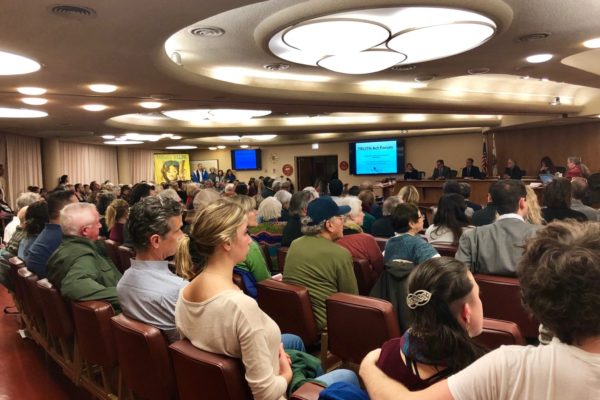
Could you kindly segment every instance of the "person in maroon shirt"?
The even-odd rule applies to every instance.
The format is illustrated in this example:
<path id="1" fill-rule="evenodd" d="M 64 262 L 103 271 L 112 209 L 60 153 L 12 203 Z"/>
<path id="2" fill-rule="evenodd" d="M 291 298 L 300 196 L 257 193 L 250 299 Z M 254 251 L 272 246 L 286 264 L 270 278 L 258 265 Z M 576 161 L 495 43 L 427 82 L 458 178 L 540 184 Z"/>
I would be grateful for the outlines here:
<path id="1" fill-rule="evenodd" d="M 377 365 L 385 374 L 406 386 L 410 391 L 421 390 L 463 369 L 487 352 L 484 348 L 470 338 L 481 334 L 483 321 L 483 312 L 478 286 L 465 264 L 447 256 L 428 260 L 412 271 L 409 277 L 407 303 L 412 312 L 412 324 L 402 337 L 392 339 L 383 344 Z"/>
<path id="2" fill-rule="evenodd" d="M 129 214 L 129 204 L 124 199 L 116 199 L 111 202 L 106 211 L 106 222 L 109 233 L 109 239 L 119 243 L 124 243 L 124 226 Z"/>

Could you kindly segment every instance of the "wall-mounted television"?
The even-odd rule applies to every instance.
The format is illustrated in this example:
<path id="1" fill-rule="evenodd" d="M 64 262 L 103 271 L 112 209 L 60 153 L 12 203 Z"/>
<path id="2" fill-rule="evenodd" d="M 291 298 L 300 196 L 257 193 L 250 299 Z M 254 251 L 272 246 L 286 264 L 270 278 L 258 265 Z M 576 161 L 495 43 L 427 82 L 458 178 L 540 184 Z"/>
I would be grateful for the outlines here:
<path id="1" fill-rule="evenodd" d="M 231 155 L 232 169 L 239 171 L 261 170 L 262 166 L 261 149 L 241 149 L 239 150 L 231 150 Z"/>
<path id="2" fill-rule="evenodd" d="M 349 152 L 350 174 L 355 175 L 393 175 L 403 173 L 405 156 L 404 141 L 397 139 L 385 139 L 381 140 L 376 140 L 355 142 L 349 143 Z"/>

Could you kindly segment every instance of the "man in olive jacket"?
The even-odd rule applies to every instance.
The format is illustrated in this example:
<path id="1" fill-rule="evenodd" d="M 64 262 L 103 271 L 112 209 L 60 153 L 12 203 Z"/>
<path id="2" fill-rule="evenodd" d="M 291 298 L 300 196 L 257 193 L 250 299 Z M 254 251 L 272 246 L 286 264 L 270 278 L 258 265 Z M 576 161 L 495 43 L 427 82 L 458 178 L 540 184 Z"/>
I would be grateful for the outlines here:
<path id="1" fill-rule="evenodd" d="M 118 282 L 122 275 L 108 258 L 102 256 L 95 244 L 99 234 L 100 224 L 99 215 L 94 205 L 87 203 L 73 203 L 62 209 L 60 216 L 60 223 L 64 236 L 61 244 L 48 260 L 48 279 L 61 293 L 64 297 L 76 301 L 102 300 L 110 303 L 116 311 L 120 311 L 116 288 Z"/>

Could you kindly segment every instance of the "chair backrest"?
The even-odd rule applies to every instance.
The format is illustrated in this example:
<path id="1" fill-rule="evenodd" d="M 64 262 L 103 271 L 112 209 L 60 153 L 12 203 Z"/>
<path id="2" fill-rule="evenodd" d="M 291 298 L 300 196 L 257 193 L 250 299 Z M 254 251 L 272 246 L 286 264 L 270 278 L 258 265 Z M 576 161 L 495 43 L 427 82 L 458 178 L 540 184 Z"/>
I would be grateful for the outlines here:
<path id="1" fill-rule="evenodd" d="M 11 281 L 14 288 L 14 292 L 16 300 L 18 304 L 21 308 L 24 307 L 24 289 L 19 286 L 18 277 L 18 269 L 25 267 L 24 263 L 20 258 L 16 257 L 11 257 L 8 262 L 10 268 L 9 273 L 9 277 Z M 22 312 L 24 310 L 19 310 Z"/>
<path id="2" fill-rule="evenodd" d="M 37 282 L 37 286 L 42 302 L 42 308 L 46 323 L 47 330 L 49 335 L 59 338 L 68 339 L 72 337 L 73 333 L 73 320 L 65 299 L 61 295 L 52 285 L 47 279 L 42 279 Z"/>
<path id="3" fill-rule="evenodd" d="M 390 302 L 374 298 L 343 293 L 335 293 L 327 298 L 326 303 L 328 327 L 328 349 L 335 355 L 346 361 L 359 364 L 368 352 L 379 347 L 389 339 L 400 336 L 400 332 L 396 314 Z"/>
<path id="4" fill-rule="evenodd" d="M 383 252 L 385 249 L 386 243 L 387 245 L 388 238 L 378 237 L 374 237 L 374 238 L 378 245 L 381 251 Z"/>
<path id="5" fill-rule="evenodd" d="M 110 304 L 102 301 L 88 301 L 84 302 L 72 302 L 73 318 L 78 346 L 83 358 L 92 364 L 96 364 L 108 368 L 117 365 L 117 361 L 116 346 L 114 340 L 110 321 L 114 314 L 114 310 Z"/>
<path id="6" fill-rule="evenodd" d="M 359 292 L 360 295 L 368 296 L 371 290 L 377 279 L 377 275 L 368 261 L 369 260 L 353 258 L 353 266 Z"/>
<path id="7" fill-rule="evenodd" d="M 280 272 L 284 272 L 285 261 L 289 247 L 280 247 L 277 252 L 277 256 L 278 268 Z"/>
<path id="8" fill-rule="evenodd" d="M 483 304 L 484 314 L 485 318 L 490 318 L 515 322 L 525 337 L 533 338 L 537 338 L 539 323 L 524 307 L 521 300 L 520 286 L 518 280 L 514 278 L 482 274 L 475 274 L 474 277 L 480 287 L 480 296 Z"/>
<path id="9" fill-rule="evenodd" d="M 320 338 L 317 332 L 317 328 L 313 313 L 309 294 L 307 289 L 301 286 L 284 283 L 272 279 L 268 279 L 257 283 L 258 295 L 257 301 L 260 308 L 274 320 L 278 325 L 282 332 L 295 334 L 301 337 L 307 347 L 317 343 Z"/>
<path id="10" fill-rule="evenodd" d="M 450 173 L 450 179 L 453 179 L 457 177 L 458 171 L 456 170 L 452 170 L 451 168 Z"/>
<path id="11" fill-rule="evenodd" d="M 432 243 L 432 245 L 440 255 L 441 256 L 445 256 L 449 257 L 454 258 L 456 253 L 458 249 L 457 245 L 450 243 Z"/>
<path id="12" fill-rule="evenodd" d="M 126 246 L 120 245 L 122 246 L 118 246 L 118 251 L 122 272 L 123 272 L 128 269 L 131 265 L 131 259 L 136 257 L 135 256 L 135 251 L 132 249 Z"/>
<path id="13" fill-rule="evenodd" d="M 487 318 L 484 318 L 483 323 L 483 330 L 481 334 L 473 339 L 486 347 L 490 350 L 493 350 L 503 345 L 525 345 L 526 342 L 517 325 L 513 322 Z"/>
<path id="14" fill-rule="evenodd" d="M 118 359 L 122 374 L 126 384 L 135 395 L 148 400 L 161 400 L 174 398 L 175 388 L 173 373 L 168 353 L 166 340 L 158 329 L 126 317 L 122 314 L 111 318 L 112 329 L 116 345 Z"/>
<path id="15" fill-rule="evenodd" d="M 204 400 L 243 400 L 253 398 L 244 376 L 244 369 L 241 360 L 204 351 L 195 347 L 187 340 L 181 340 L 172 344 L 169 348 L 174 370 L 178 395 L 178 400 L 196 400 L 200 398 Z"/>
<path id="16" fill-rule="evenodd" d="M 18 278 L 24 290 L 25 297 L 24 299 L 26 312 L 29 313 L 29 316 L 34 318 L 39 329 L 39 324 L 43 324 L 45 320 L 42 307 L 42 300 L 37 286 L 38 276 L 34 274 L 26 268 L 21 268 L 17 270 Z"/>
<path id="17" fill-rule="evenodd" d="M 108 256 L 119 270 L 119 271 L 124 272 L 124 270 L 121 265 L 121 260 L 119 255 L 119 251 L 118 249 L 121 244 L 115 241 L 108 239 L 104 241 L 106 248 Z"/>

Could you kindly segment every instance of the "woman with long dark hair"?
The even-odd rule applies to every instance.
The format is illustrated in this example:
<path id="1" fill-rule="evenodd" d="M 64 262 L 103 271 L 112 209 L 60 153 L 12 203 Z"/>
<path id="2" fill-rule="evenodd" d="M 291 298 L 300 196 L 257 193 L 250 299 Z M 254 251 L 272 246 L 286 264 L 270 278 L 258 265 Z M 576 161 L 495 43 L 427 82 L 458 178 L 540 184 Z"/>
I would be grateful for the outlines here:
<path id="1" fill-rule="evenodd" d="M 425 235 L 430 243 L 458 243 L 463 232 L 470 224 L 469 220 L 465 214 L 467 206 L 463 196 L 455 193 L 443 195 L 439 200 L 437 210 L 434 216 L 433 223 L 426 230 Z"/>

